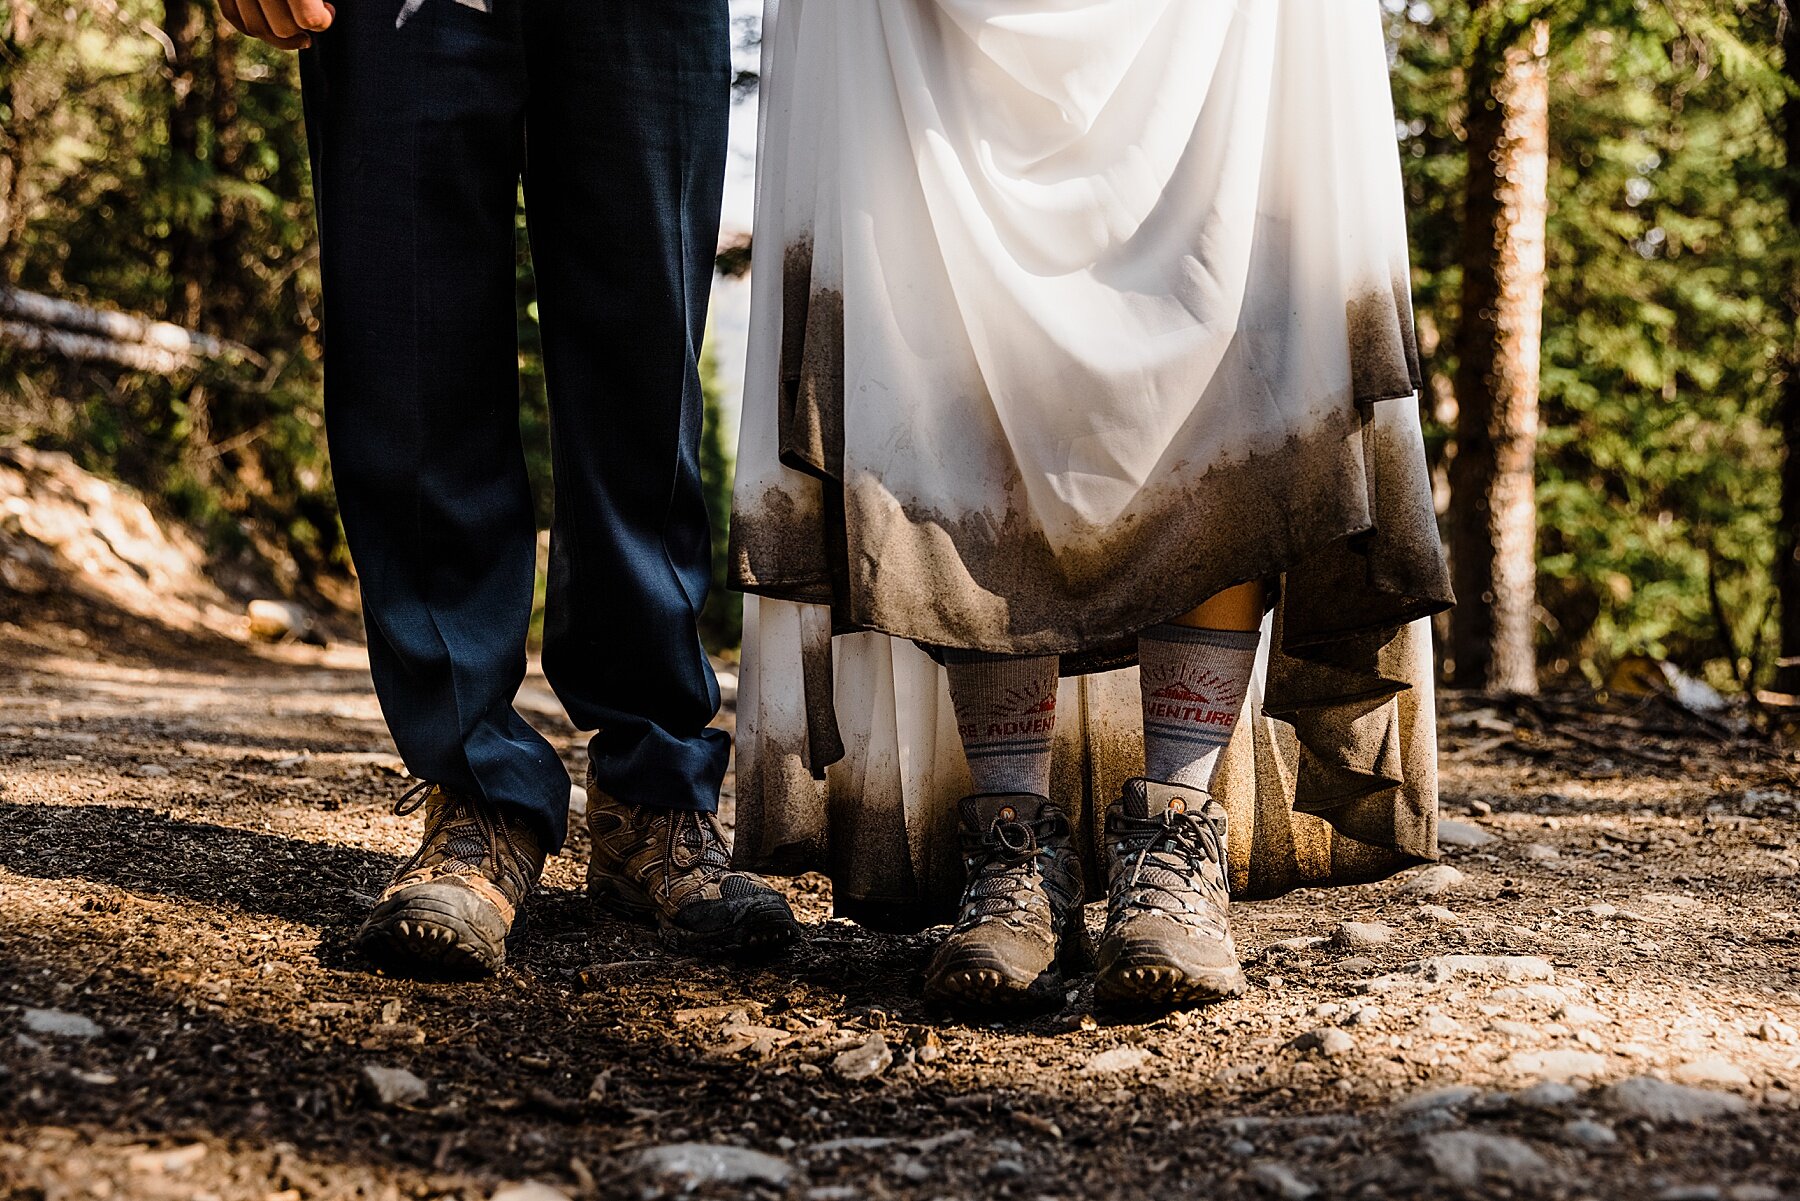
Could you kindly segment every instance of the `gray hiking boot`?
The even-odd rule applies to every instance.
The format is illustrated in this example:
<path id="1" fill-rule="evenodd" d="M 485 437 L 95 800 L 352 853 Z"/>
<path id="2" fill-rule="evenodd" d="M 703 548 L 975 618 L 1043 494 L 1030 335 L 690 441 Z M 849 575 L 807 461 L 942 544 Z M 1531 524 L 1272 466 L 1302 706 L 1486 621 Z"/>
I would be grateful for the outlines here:
<path id="1" fill-rule="evenodd" d="M 541 876 L 546 854 L 525 824 L 481 800 L 423 782 L 403 795 L 393 811 L 404 816 L 424 807 L 427 822 L 419 851 L 397 870 L 356 937 L 363 950 L 385 965 L 415 971 L 461 974 L 493 972 L 505 961 L 507 939 L 523 902 Z"/>
<path id="2" fill-rule="evenodd" d="M 593 844 L 588 872 L 588 891 L 600 904 L 622 916 L 659 927 L 665 942 L 683 949 L 719 954 L 766 955 L 786 949 L 799 939 L 801 930 L 785 898 L 757 874 L 732 869 L 730 849 L 715 813 L 628 805 L 598 789 L 590 773 L 588 822 Z"/>
<path id="3" fill-rule="evenodd" d="M 1028 794 L 987 794 L 968 797 L 960 803 L 966 880 L 958 921 L 927 967 L 925 990 L 928 999 L 942 1003 L 1019 1008 L 1059 1004 L 1067 973 L 1083 969 L 1092 960 L 1081 909 L 1085 891 L 1066 813 L 1046 798 Z"/>
<path id="4" fill-rule="evenodd" d="M 1230 933 L 1228 915 L 1229 891 L 1226 873 L 1227 822 L 1224 807 L 1203 790 L 1133 778 L 1106 814 L 1106 858 L 1109 877 L 1108 923 L 1100 947 L 1096 995 L 1113 1004 L 1178 1006 L 1219 1000 L 1243 993 L 1247 985 Z"/>

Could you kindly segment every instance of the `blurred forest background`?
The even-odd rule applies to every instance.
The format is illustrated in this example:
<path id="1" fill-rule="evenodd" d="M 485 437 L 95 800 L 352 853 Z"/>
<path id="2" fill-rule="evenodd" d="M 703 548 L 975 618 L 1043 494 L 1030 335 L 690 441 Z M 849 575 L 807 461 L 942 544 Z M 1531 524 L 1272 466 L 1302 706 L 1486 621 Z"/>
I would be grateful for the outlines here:
<path id="1" fill-rule="evenodd" d="M 1625 664 L 1661 660 L 1773 706 L 1800 692 L 1800 580 L 1792 534 L 1800 525 L 1800 104 L 1800 41 L 1775 0 L 1381 0 L 1393 47 L 1397 134 L 1407 177 L 1421 339 L 1429 383 L 1423 406 L 1462 606 L 1445 631 L 1444 670 L 1457 685 L 1530 692 L 1540 681 L 1604 685 Z M 239 596 L 277 594 L 317 607 L 352 607 L 351 570 L 334 510 L 320 403 L 321 315 L 300 103 L 293 58 L 232 34 L 205 0 L 0 0 L 0 441 L 69 453 L 85 470 L 134 486 L 158 511 L 196 530 L 217 577 Z M 547 426 L 529 255 L 520 221 L 518 319 L 524 417 L 544 521 L 549 514 Z M 717 523 L 725 523 L 731 463 L 715 385 L 705 458 Z M 715 648 L 736 643 L 736 605 L 721 593 L 707 619 Z M 87 309 L 126 312 L 204 336 L 105 319 Z M 741 247 L 721 264 L 742 269 Z"/>

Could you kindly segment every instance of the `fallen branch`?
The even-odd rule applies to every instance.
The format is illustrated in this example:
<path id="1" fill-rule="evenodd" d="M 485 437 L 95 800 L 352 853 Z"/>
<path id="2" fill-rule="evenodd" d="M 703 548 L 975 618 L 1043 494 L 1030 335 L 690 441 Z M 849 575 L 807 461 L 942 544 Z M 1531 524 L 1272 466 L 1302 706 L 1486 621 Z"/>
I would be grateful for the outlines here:
<path id="1" fill-rule="evenodd" d="M 0 343 L 23 349 L 78 360 L 96 360 L 166 376 L 207 360 L 265 366 L 265 360 L 246 346 L 222 338 L 129 313 L 96 308 L 16 289 L 0 287 Z"/>

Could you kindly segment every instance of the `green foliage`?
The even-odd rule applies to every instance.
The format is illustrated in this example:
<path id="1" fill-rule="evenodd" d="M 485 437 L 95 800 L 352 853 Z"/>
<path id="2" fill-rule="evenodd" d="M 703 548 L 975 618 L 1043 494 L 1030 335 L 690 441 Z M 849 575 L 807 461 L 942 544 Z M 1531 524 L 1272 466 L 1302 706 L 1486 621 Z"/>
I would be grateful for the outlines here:
<path id="1" fill-rule="evenodd" d="M 1789 338 L 1779 301 L 1794 253 L 1770 169 L 1782 156 L 1770 119 L 1781 98 L 1779 81 L 1746 37 L 1773 35 L 1750 18 L 1751 6 L 1674 4 L 1647 0 L 1553 0 L 1488 6 L 1484 20 L 1507 20 L 1511 32 L 1480 23 L 1463 3 L 1393 14 L 1398 97 L 1422 321 L 1441 410 L 1454 368 L 1451 332 L 1458 321 L 1463 63 L 1539 16 L 1552 24 L 1552 153 L 1539 468 L 1541 649 L 1551 671 L 1600 678 L 1625 653 L 1667 656 L 1726 684 L 1773 666 L 1772 564 L 1778 498 L 1779 444 L 1769 425 L 1776 398 L 1778 348 Z"/>
<path id="2" fill-rule="evenodd" d="M 1783 155 L 1772 120 L 1783 94 L 1772 63 L 1781 8 L 1761 0 L 1387 0 L 1422 334 L 1432 386 L 1425 412 L 1434 463 L 1448 455 L 1459 294 L 1465 69 L 1540 18 L 1551 24 L 1553 165 L 1540 473 L 1543 652 L 1549 668 L 1599 678 L 1625 653 L 1668 655 L 1723 682 L 1769 666 L 1779 446 L 1770 429 L 1783 348 L 1794 340 L 1781 301 L 1797 248 L 1776 196 Z M 77 300 L 165 316 L 246 342 L 269 361 L 267 371 L 172 380 L 0 355 L 0 433 L 69 449 L 89 467 L 131 481 L 207 532 L 219 558 L 294 591 L 343 579 L 349 567 L 332 506 L 319 396 L 319 294 L 299 100 L 291 57 L 237 37 L 217 40 L 211 5 L 152 0 L 56 7 L 0 2 L 0 279 Z M 551 515 L 548 418 L 528 248 L 520 225 L 518 322 L 525 445 L 541 520 Z M 730 476 L 729 438 L 709 357 L 704 465 L 721 584 Z M 711 647 L 736 643 L 739 602 L 717 587 L 703 619 Z"/>
<path id="3" fill-rule="evenodd" d="M 716 358 L 710 336 L 701 363 L 705 408 L 700 457 L 712 533 L 712 586 L 700 620 L 702 637 L 709 649 L 716 653 L 735 649 L 742 641 L 742 596 L 727 587 L 729 566 L 728 543 L 734 464 L 731 435 L 725 414 Z"/>
<path id="4" fill-rule="evenodd" d="M 0 357 L 0 426 L 6 434 L 69 450 L 84 466 L 131 482 L 201 528 L 221 562 L 284 591 L 309 591 L 308 581 L 348 569 L 333 510 L 320 404 L 317 278 L 304 140 L 292 57 L 237 38 L 217 42 L 210 4 L 185 9 L 135 0 L 109 5 L 40 6 L 17 0 L 0 18 L 9 35 L 0 63 L 0 279 L 60 297 L 172 319 L 247 344 L 267 359 L 268 368 L 170 379 L 20 356 Z M 185 11 L 182 39 L 169 38 L 164 18 Z"/>

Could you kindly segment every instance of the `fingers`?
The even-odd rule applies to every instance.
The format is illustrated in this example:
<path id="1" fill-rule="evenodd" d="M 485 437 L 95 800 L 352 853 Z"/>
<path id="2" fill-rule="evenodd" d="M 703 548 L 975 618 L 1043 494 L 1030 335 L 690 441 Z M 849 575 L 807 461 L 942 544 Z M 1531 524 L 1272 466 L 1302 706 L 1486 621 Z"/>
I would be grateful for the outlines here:
<path id="1" fill-rule="evenodd" d="M 285 0 L 220 0 L 222 11 L 230 22 L 244 33 L 282 49 L 303 49 L 311 44 L 311 37 L 296 25 L 288 14 Z M 279 23 L 271 18 L 271 10 L 279 10 Z"/>
<path id="2" fill-rule="evenodd" d="M 259 5 L 268 28 L 275 38 L 289 40 L 302 36 L 303 32 L 295 22 L 289 10 L 288 0 L 246 0 Z"/>
<path id="3" fill-rule="evenodd" d="M 334 12 L 331 6 L 323 0 L 288 0 L 292 18 L 300 31 L 321 32 L 328 28 L 334 18 Z"/>

